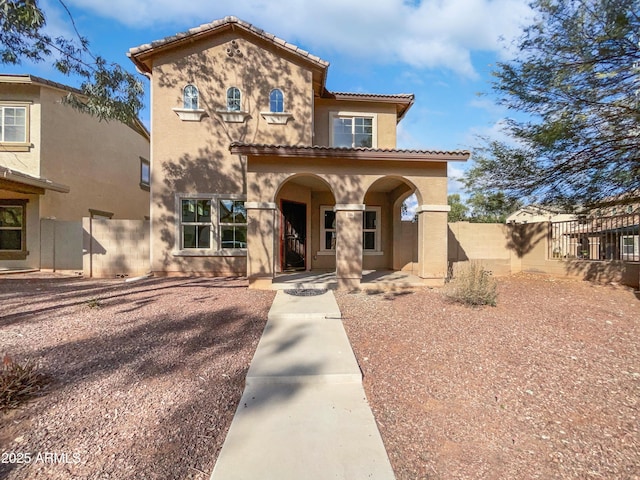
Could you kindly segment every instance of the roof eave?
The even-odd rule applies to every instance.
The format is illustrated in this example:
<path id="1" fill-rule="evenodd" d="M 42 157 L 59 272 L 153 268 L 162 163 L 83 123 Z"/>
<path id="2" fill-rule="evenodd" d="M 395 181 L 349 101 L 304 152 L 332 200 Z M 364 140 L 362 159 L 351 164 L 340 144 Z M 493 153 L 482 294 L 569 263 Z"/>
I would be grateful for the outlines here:
<path id="1" fill-rule="evenodd" d="M 442 162 L 467 161 L 471 154 L 467 151 L 427 151 L 405 150 L 359 149 L 324 147 L 290 146 L 243 144 L 235 142 L 230 145 L 230 153 L 254 156 L 273 156 L 287 158 L 331 158 L 388 161 L 390 160 L 403 161 Z"/>
<path id="2" fill-rule="evenodd" d="M 45 178 L 34 177 L 30 175 L 15 171 L 5 167 L 0 167 L 0 179 L 3 179 L 12 182 L 62 193 L 70 193 L 70 187 L 66 185 L 54 182 Z"/>

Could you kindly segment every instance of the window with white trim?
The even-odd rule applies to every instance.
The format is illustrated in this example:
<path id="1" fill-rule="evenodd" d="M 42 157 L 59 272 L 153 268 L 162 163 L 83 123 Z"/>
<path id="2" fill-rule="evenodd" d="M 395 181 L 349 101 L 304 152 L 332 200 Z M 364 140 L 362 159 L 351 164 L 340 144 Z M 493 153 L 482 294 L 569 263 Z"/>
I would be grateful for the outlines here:
<path id="1" fill-rule="evenodd" d="M 363 221 L 362 240 L 364 253 L 381 252 L 381 227 L 380 223 L 381 213 L 381 207 L 367 207 L 363 213 Z M 320 252 L 326 252 L 335 251 L 336 241 L 336 216 L 333 206 L 320 206 L 320 217 L 321 221 L 320 230 Z"/>
<path id="2" fill-rule="evenodd" d="M 183 90 L 183 103 L 184 109 L 197 110 L 199 103 L 199 93 L 197 88 L 193 85 L 189 84 L 190 85 L 185 86 Z"/>
<path id="3" fill-rule="evenodd" d="M 278 89 L 275 89 L 270 92 L 269 98 L 270 102 L 270 112 L 275 113 L 284 113 L 284 97 L 282 91 Z"/>
<path id="4" fill-rule="evenodd" d="M 181 199 L 181 220 L 180 224 L 181 240 L 181 249 L 210 249 L 212 228 L 211 219 L 211 199 Z"/>
<path id="5" fill-rule="evenodd" d="M 142 157 L 140 157 L 140 187 L 143 189 L 148 191 L 150 187 L 150 165 L 149 161 Z"/>
<path id="6" fill-rule="evenodd" d="M 247 249 L 247 218 L 244 200 L 240 200 L 237 195 L 182 195 L 177 197 L 177 205 L 180 210 L 180 218 L 176 225 L 178 229 L 179 243 L 177 254 L 194 255 L 224 255 L 223 250 Z"/>
<path id="7" fill-rule="evenodd" d="M 241 94 L 240 90 L 236 87 L 230 87 L 227 91 L 227 111 L 241 111 Z"/>
<path id="8" fill-rule="evenodd" d="M 377 137 L 376 133 L 377 123 L 377 117 L 374 115 L 366 115 L 354 113 L 343 112 L 331 114 L 331 144 L 333 147 L 362 148 L 377 148 Z"/>
<path id="9" fill-rule="evenodd" d="M 336 239 L 336 215 L 333 206 L 321 206 L 320 217 L 320 235 L 321 233 L 320 242 L 320 251 L 327 252 L 335 251 Z"/>
<path id="10" fill-rule="evenodd" d="M 26 249 L 26 200 L 0 200 L 0 259 L 25 259 L 28 253 Z"/>
<path id="11" fill-rule="evenodd" d="M 27 126 L 28 118 L 26 106 L 10 105 L 2 105 L 0 108 L 0 142 L 5 143 L 27 143 Z"/>
<path id="12" fill-rule="evenodd" d="M 247 244 L 247 220 L 246 209 L 243 201 L 224 199 L 219 201 L 220 248 L 225 249 L 231 249 L 246 248 Z"/>
<path id="13" fill-rule="evenodd" d="M 380 221 L 381 207 L 367 207 L 363 215 L 363 250 L 366 252 L 381 251 L 380 238 Z"/>

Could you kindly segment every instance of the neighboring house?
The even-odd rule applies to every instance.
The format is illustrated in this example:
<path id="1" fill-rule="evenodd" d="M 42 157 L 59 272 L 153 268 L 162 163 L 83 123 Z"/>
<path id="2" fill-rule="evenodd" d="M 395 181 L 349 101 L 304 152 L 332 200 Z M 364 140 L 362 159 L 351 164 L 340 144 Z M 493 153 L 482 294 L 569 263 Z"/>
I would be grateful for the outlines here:
<path id="1" fill-rule="evenodd" d="M 507 218 L 507 223 L 526 223 L 549 222 L 551 226 L 549 248 L 549 259 L 618 260 L 633 262 L 640 261 L 640 203 L 626 203 L 624 197 L 617 199 L 612 199 L 607 202 L 607 206 L 590 209 L 573 214 L 563 213 L 553 208 L 532 205 L 519 210 Z"/>
<path id="2" fill-rule="evenodd" d="M 234 17 L 228 17 L 130 50 L 128 56 L 151 81 L 151 269 L 155 274 L 248 275 L 252 287 L 268 287 L 277 273 L 296 269 L 336 271 L 339 287 L 358 287 L 363 270 L 411 269 L 428 283 L 441 284 L 447 275 L 447 162 L 468 160 L 467 151 L 397 150 L 397 125 L 415 101 L 412 94 L 373 94 L 330 92 L 326 87 L 328 62 Z M 414 192 L 418 200 L 418 238 L 407 239 L 401 221 L 401 203 Z"/>
<path id="3" fill-rule="evenodd" d="M 61 98 L 70 93 L 82 94 L 73 88 L 30 75 L 14 75 L 0 74 L 0 269 L 36 269 L 54 266 L 55 251 L 62 252 L 64 259 L 58 258 L 58 267 L 63 263 L 63 269 L 82 269 L 82 217 L 101 216 L 142 220 L 149 213 L 149 134 L 140 123 L 130 126 L 115 121 L 101 122 L 62 103 Z M 67 228 L 77 229 L 77 234 L 64 234 Z M 60 243 L 55 247 L 56 237 Z"/>

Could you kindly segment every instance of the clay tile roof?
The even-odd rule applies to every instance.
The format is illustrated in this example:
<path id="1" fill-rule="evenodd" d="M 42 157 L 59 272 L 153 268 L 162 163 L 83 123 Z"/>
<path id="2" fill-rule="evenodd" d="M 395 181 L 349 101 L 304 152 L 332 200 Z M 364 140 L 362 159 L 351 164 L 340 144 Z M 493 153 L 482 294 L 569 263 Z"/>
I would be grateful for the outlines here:
<path id="1" fill-rule="evenodd" d="M 154 50 L 169 46 L 178 43 L 191 40 L 196 37 L 210 34 L 217 30 L 234 26 L 238 26 L 253 34 L 312 62 L 323 68 L 329 67 L 329 62 L 277 37 L 258 28 L 253 25 L 234 16 L 228 16 L 177 34 L 136 47 L 130 49 L 127 55 L 133 59 L 137 56 L 148 53 L 150 53 Z M 134 62 L 139 66 L 139 62 Z"/>
<path id="2" fill-rule="evenodd" d="M 364 93 L 342 92 L 333 92 L 326 89 L 323 93 L 323 98 L 327 98 L 345 101 L 355 101 L 376 102 L 391 103 L 396 105 L 397 117 L 398 122 L 401 120 L 414 103 L 415 98 L 414 94 L 384 94 Z"/>
<path id="3" fill-rule="evenodd" d="M 239 142 L 231 142 L 230 151 L 235 154 L 262 155 L 267 155 L 287 157 L 354 158 L 376 160 L 403 160 L 426 161 L 466 161 L 470 156 L 470 152 L 465 150 L 445 150 L 390 149 L 354 148 L 319 146 L 260 144 L 255 144 Z"/>

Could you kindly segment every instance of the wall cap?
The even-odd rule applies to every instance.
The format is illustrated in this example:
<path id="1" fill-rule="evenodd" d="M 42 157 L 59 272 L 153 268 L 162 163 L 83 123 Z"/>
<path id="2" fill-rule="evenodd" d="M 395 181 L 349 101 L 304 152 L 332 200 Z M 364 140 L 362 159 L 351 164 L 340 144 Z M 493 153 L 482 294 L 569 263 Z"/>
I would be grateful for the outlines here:
<path id="1" fill-rule="evenodd" d="M 426 204 L 424 205 L 420 205 L 416 210 L 417 213 L 428 212 L 449 212 L 452 208 L 448 205 L 442 205 Z"/>

